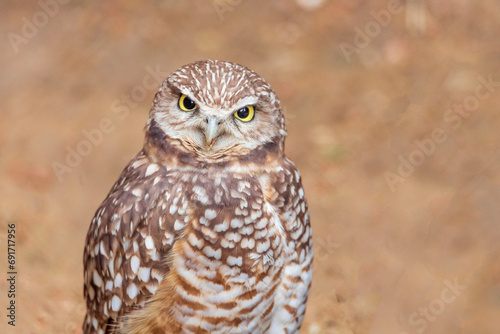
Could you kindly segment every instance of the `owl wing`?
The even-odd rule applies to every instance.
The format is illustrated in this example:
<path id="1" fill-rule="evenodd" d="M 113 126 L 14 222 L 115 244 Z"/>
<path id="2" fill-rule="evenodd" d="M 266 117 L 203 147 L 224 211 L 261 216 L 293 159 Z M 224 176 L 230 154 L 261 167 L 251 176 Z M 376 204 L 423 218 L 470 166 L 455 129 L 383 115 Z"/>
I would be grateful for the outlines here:
<path id="1" fill-rule="evenodd" d="M 155 292 L 160 282 L 169 269 L 163 258 L 170 250 L 176 237 L 174 227 L 177 217 L 168 211 L 173 197 L 171 192 L 174 187 L 170 184 L 165 167 L 152 163 L 141 151 L 127 166 L 94 216 L 87 235 L 84 253 L 84 296 L 87 302 L 87 314 L 83 326 L 83 333 L 114 333 L 118 326 L 117 319 L 135 309 L 141 308 L 144 304 Z"/>
<path id="2" fill-rule="evenodd" d="M 280 213 L 280 219 L 286 236 L 287 244 L 288 261 L 284 268 L 282 280 L 276 292 L 275 303 L 277 310 L 268 333 L 298 333 L 304 317 L 307 299 L 311 285 L 313 253 L 312 242 L 312 232 L 308 208 L 299 172 L 290 160 L 285 159 L 283 170 L 278 173 L 275 187 L 279 194 L 274 202 Z"/>

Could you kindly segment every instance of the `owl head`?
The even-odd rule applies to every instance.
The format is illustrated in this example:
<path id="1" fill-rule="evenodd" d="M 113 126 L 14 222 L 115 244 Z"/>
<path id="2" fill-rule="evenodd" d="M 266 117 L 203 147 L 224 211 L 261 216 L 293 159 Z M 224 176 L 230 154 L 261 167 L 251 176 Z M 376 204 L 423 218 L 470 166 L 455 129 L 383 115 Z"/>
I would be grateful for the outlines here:
<path id="1" fill-rule="evenodd" d="M 218 163 L 254 154 L 262 155 L 270 150 L 279 154 L 283 152 L 284 138 L 286 134 L 283 115 L 279 101 L 268 83 L 254 72 L 242 66 L 230 62 L 206 60 L 185 65 L 170 75 L 163 83 L 155 97 L 146 130 L 147 146 L 158 155 L 160 154 L 181 157 L 182 162 L 210 163 L 214 162 Z"/>

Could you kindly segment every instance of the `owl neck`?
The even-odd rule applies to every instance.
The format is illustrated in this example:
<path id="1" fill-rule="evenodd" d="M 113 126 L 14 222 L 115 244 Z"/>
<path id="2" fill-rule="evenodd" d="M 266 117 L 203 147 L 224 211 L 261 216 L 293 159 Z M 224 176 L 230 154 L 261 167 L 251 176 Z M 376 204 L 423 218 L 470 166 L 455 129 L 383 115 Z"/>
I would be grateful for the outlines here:
<path id="1" fill-rule="evenodd" d="M 178 141 L 167 136 L 153 120 L 148 125 L 146 129 L 146 137 L 144 147 L 145 154 L 154 162 L 172 166 L 202 168 L 222 168 L 234 166 L 263 164 L 272 165 L 276 163 L 280 163 L 284 158 L 284 137 L 280 137 L 252 150 L 242 154 L 223 154 L 211 157 L 199 153 L 188 149 Z"/>

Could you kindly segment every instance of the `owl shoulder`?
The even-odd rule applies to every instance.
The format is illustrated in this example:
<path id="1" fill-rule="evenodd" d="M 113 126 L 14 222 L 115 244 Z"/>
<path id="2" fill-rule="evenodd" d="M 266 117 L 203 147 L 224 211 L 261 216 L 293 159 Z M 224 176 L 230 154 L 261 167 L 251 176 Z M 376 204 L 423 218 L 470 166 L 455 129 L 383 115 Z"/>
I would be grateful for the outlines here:
<path id="1" fill-rule="evenodd" d="M 141 228 L 146 228 L 148 233 L 153 235 L 157 234 L 166 227 L 161 224 L 168 206 L 169 191 L 172 187 L 169 181 L 168 172 L 164 166 L 152 163 L 141 150 L 128 164 L 94 215 L 87 237 L 87 247 L 91 246 L 101 239 L 108 239 L 110 235 L 115 239 L 124 241 L 131 238 L 133 234 Z M 117 246 L 109 243 L 110 250 Z"/>

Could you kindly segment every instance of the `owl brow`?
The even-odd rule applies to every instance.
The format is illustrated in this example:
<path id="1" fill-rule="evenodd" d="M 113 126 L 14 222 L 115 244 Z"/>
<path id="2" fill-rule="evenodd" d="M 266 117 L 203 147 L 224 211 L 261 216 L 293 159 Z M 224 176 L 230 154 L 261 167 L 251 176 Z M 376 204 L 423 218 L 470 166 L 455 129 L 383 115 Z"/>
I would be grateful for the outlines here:
<path id="1" fill-rule="evenodd" d="M 257 105 L 259 101 L 259 100 L 257 97 L 253 96 L 249 96 L 241 99 L 234 103 L 232 107 L 232 110 L 237 110 L 246 106 L 253 105 Z"/>
<path id="2" fill-rule="evenodd" d="M 179 87 L 169 83 L 170 84 L 168 84 L 170 88 L 175 94 L 179 95 L 179 97 L 184 94 L 194 101 L 196 104 L 200 105 L 204 105 L 204 104 L 196 98 L 194 93 L 188 89 L 187 89 L 183 87 Z"/>
<path id="3" fill-rule="evenodd" d="M 181 88 L 179 88 L 179 87 L 175 85 L 170 82 L 169 83 L 168 81 L 167 86 L 174 94 L 181 96 L 179 95 L 183 94 Z"/>

